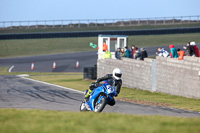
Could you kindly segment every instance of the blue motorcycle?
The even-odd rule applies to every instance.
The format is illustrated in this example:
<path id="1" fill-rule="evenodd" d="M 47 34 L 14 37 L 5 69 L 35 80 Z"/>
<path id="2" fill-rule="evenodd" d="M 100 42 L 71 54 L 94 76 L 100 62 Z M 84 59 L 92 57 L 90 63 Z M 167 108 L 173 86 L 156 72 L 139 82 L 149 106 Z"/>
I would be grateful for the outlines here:
<path id="1" fill-rule="evenodd" d="M 115 105 L 111 103 L 114 101 L 114 96 L 116 96 L 117 95 L 116 88 L 114 85 L 115 84 L 113 80 L 106 80 L 105 79 L 104 84 L 103 84 L 94 89 L 91 93 L 90 97 L 88 101 L 83 100 L 80 107 L 80 111 L 87 111 L 102 112 L 106 105 L 108 104 L 112 106 L 113 105 Z M 86 90 L 85 95 L 87 92 Z"/>

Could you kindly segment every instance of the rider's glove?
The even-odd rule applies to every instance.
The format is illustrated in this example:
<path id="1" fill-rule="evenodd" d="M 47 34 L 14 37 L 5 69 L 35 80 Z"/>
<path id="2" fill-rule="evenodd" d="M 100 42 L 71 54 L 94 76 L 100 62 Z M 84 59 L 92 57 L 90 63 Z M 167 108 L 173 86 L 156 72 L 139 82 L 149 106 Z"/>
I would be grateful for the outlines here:
<path id="1" fill-rule="evenodd" d="M 119 96 L 118 95 L 118 93 L 116 93 L 115 97 Z"/>

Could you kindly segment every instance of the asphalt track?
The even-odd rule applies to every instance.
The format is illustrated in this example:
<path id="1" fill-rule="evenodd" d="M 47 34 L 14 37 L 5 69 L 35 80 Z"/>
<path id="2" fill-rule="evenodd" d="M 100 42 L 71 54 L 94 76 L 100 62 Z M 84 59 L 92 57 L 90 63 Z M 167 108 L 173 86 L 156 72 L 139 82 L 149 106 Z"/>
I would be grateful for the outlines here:
<path id="1" fill-rule="evenodd" d="M 83 98 L 83 93 L 78 92 L 70 90 L 45 84 L 29 80 L 20 77 L 14 76 L 0 76 L 0 108 L 7 108 L 30 109 L 34 109 L 53 110 L 72 111 L 79 112 L 79 110 L 80 104 Z M 144 105 L 135 104 L 126 102 L 116 101 L 116 105 L 111 107 L 112 106 L 107 105 L 103 111 L 104 112 L 113 112 L 126 114 L 149 115 L 165 115 L 169 116 L 192 117 L 200 117 L 200 113 L 187 111 L 182 110 L 156 106 Z"/>
<path id="2" fill-rule="evenodd" d="M 14 66 L 12 70 L 12 72 L 83 72 L 83 68 L 86 67 L 92 67 L 97 64 L 97 51 L 90 51 L 86 52 L 67 53 L 51 55 L 29 56 L 27 57 L 7 58 L 1 58 L 0 61 L 0 67 L 4 66 L 5 67 L 9 67 Z M 158 47 L 146 47 L 146 49 L 148 53 L 149 56 L 155 56 Z M 31 70 L 31 65 L 32 61 L 34 64 L 34 70 Z M 162 47 L 169 51 L 169 47 L 167 46 L 160 46 Z M 56 69 L 53 69 L 53 62 L 56 62 Z M 76 61 L 79 61 L 79 66 L 77 69 L 76 66 Z M 179 45 L 175 47 L 178 48 L 182 48 L 183 46 L 184 45 Z M 200 49 L 200 44 L 198 45 L 197 45 Z"/>

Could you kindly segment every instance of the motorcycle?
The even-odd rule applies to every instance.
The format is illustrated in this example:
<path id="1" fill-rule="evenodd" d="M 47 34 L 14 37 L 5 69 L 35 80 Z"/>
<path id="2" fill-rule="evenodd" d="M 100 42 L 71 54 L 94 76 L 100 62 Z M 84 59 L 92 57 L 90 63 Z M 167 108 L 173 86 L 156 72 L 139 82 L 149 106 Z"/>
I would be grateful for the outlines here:
<path id="1" fill-rule="evenodd" d="M 91 93 L 90 97 L 88 101 L 83 100 L 80 106 L 80 111 L 87 111 L 102 112 L 106 105 L 108 104 L 112 106 L 112 104 L 111 102 L 115 101 L 114 100 L 114 96 L 116 96 L 117 95 L 116 88 L 114 85 L 114 81 L 112 80 L 105 80 L 103 84 L 94 89 Z M 87 91 L 87 89 L 85 93 L 86 95 Z"/>

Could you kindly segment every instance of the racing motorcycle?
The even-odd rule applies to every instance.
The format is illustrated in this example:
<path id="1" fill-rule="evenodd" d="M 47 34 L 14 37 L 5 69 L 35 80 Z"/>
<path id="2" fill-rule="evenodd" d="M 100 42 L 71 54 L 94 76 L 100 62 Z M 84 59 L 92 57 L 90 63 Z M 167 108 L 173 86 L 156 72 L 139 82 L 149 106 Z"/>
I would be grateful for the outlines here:
<path id="1" fill-rule="evenodd" d="M 114 85 L 115 84 L 113 80 L 105 80 L 103 84 L 100 85 L 92 91 L 88 101 L 83 100 L 80 106 L 80 111 L 87 111 L 102 112 L 106 105 L 108 104 L 112 106 L 112 103 L 110 102 L 114 101 L 114 96 L 116 96 L 117 95 L 116 88 Z M 86 89 L 85 94 L 87 93 L 87 90 Z"/>

